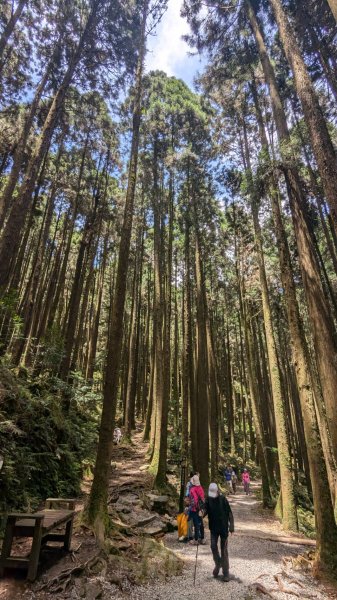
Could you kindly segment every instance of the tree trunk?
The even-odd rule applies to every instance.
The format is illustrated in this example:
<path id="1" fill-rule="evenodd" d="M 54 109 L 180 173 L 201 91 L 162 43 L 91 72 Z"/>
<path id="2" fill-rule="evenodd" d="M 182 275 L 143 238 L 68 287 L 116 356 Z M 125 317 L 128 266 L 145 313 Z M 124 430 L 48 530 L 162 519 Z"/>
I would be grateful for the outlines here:
<path id="1" fill-rule="evenodd" d="M 16 9 L 12 13 L 8 21 L 3 30 L 2 34 L 0 38 L 0 74 L 3 66 L 3 56 L 5 49 L 10 37 L 13 32 L 16 25 L 28 1 L 29 0 L 19 0 Z"/>
<path id="2" fill-rule="evenodd" d="M 143 12 L 142 30 L 136 79 L 133 115 L 133 127 L 127 189 L 119 251 L 114 299 L 112 303 L 104 389 L 103 405 L 94 477 L 88 505 L 87 514 L 88 521 L 95 526 L 99 541 L 103 541 L 107 519 L 107 501 L 111 459 L 113 447 L 112 440 L 112 432 L 115 419 L 123 332 L 123 321 L 122 317 L 124 313 L 130 246 L 133 218 L 138 159 L 139 136 L 141 116 L 142 79 L 145 53 L 145 32 L 148 8 L 148 0 L 145 0 Z"/>
<path id="3" fill-rule="evenodd" d="M 321 283 L 320 272 L 307 222 L 306 205 L 294 157 L 293 166 L 289 166 L 289 157 L 287 150 L 284 159 L 284 169 L 302 276 L 312 330 L 318 370 L 324 400 L 325 408 L 321 405 L 319 393 L 315 395 L 318 413 L 320 417 L 320 435 L 325 442 L 324 452 L 328 471 L 330 467 L 329 455 L 330 437 L 331 441 L 331 448 L 334 465 L 337 461 L 337 405 L 335 401 L 337 390 L 337 353 L 334 326 Z M 256 41 L 266 81 L 270 91 L 273 113 L 280 143 L 280 148 L 283 156 L 284 144 L 288 145 L 289 135 L 286 119 L 281 99 L 278 90 L 274 71 L 270 61 L 257 19 L 250 2 L 246 0 L 247 12 Z M 324 432 L 326 422 L 329 436 Z M 326 421 L 324 415 L 326 409 Z M 336 479 L 334 485 L 336 491 Z"/>
<path id="4" fill-rule="evenodd" d="M 280 209 L 278 185 L 273 175 L 270 185 L 270 195 L 279 257 L 281 278 L 284 291 L 288 322 L 290 333 L 292 355 L 303 421 L 307 458 L 309 462 L 310 480 L 312 489 L 315 512 L 319 560 L 325 565 L 329 565 L 336 551 L 332 547 L 333 540 L 336 536 L 336 525 L 334 519 L 333 507 L 330 495 L 326 492 L 329 488 L 328 473 L 324 459 L 324 455 L 321 443 L 316 415 L 314 393 L 315 386 L 310 369 L 310 359 L 302 324 L 299 311 L 289 249 Z M 265 133 L 263 119 L 255 86 L 254 84 L 252 89 L 262 145 L 265 152 L 269 153 L 267 137 Z"/>
<path id="5" fill-rule="evenodd" d="M 337 222 L 337 181 L 336 177 L 337 163 L 335 151 L 330 136 L 325 119 L 320 107 L 314 86 L 309 75 L 294 33 L 293 29 L 283 8 L 281 0 L 269 0 L 274 12 L 280 35 L 280 38 L 287 58 L 293 72 L 295 87 L 301 103 L 306 123 L 308 127 L 312 146 L 317 163 L 326 197 L 334 217 Z M 336 4 L 335 0 L 329 0 L 332 9 L 336 9 Z"/>
<path id="6" fill-rule="evenodd" d="M 26 173 L 15 203 L 13 205 L 0 239 L 0 290 L 5 288 L 9 281 L 12 266 L 19 250 L 22 231 L 24 227 L 27 215 L 31 209 L 32 195 L 40 167 L 46 152 L 50 144 L 55 127 L 59 118 L 65 97 L 71 83 L 76 68 L 81 58 L 84 46 L 88 36 L 91 32 L 94 21 L 95 13 L 95 4 L 93 9 L 89 16 L 80 40 L 70 62 L 61 84 L 53 99 L 41 132 L 37 139 L 30 159 L 28 164 Z"/>
<path id="7" fill-rule="evenodd" d="M 158 168 L 158 142 L 155 137 L 153 147 L 153 204 L 154 236 L 154 293 L 153 316 L 154 348 L 155 346 L 154 365 L 154 396 L 156 400 L 156 410 L 155 431 L 153 452 L 150 470 L 155 478 L 155 485 L 159 488 L 163 487 L 166 483 L 166 456 L 167 434 L 167 414 L 168 410 L 167 399 L 165 392 L 164 357 L 165 325 L 164 317 L 166 308 L 166 302 L 164 286 L 163 268 L 164 262 L 164 251 L 162 235 L 161 214 L 161 208 L 163 200 L 160 190 Z"/>

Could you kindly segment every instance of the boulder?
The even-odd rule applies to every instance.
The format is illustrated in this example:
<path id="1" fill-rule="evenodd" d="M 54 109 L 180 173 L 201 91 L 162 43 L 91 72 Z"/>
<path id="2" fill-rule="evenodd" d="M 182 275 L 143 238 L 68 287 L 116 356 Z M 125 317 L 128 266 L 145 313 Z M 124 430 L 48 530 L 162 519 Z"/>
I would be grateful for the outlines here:
<path id="1" fill-rule="evenodd" d="M 155 519 L 149 526 L 143 528 L 142 530 L 145 535 L 149 537 L 150 537 L 162 534 L 167 532 L 167 524 L 159 519 Z"/>
<path id="2" fill-rule="evenodd" d="M 123 520 L 131 527 L 138 527 L 142 528 L 151 523 L 157 519 L 157 515 L 152 513 L 147 510 L 133 507 L 133 510 L 128 514 L 123 514 Z"/>
<path id="3" fill-rule="evenodd" d="M 166 510 L 166 507 L 169 500 L 168 496 L 164 495 L 156 495 L 152 493 L 150 493 L 146 495 L 150 502 L 151 506 L 151 510 L 152 510 L 161 514 L 165 514 Z"/>
<path id="4" fill-rule="evenodd" d="M 158 518 L 156 516 L 149 513 L 148 515 L 143 517 L 143 519 L 140 515 L 135 521 L 134 524 L 135 527 L 144 527 L 147 525 L 148 525 Z M 137 513 L 135 516 L 137 517 Z"/>

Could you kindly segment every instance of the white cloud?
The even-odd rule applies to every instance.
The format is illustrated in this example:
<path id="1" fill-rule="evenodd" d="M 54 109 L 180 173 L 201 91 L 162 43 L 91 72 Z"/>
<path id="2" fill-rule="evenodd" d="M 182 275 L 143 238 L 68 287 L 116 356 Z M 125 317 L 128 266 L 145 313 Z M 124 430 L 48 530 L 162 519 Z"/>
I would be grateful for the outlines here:
<path id="1" fill-rule="evenodd" d="M 181 37 L 190 31 L 187 21 L 180 16 L 180 11 L 183 0 L 169 0 L 168 4 L 168 8 L 162 19 L 157 29 L 156 36 L 152 37 L 148 40 L 148 52 L 146 62 L 146 67 L 147 71 L 154 70 L 162 70 L 171 76 L 174 75 L 190 81 L 195 73 L 195 67 L 193 67 L 194 59 L 188 56 L 188 52 L 189 48 L 187 44 Z M 189 72 L 192 67 L 193 73 Z"/>

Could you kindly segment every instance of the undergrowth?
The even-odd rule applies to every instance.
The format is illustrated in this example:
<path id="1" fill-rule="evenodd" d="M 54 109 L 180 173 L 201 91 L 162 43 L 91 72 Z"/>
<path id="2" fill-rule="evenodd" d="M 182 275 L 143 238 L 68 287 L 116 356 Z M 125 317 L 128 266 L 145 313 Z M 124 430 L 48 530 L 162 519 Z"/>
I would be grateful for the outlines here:
<path id="1" fill-rule="evenodd" d="M 75 384 L 67 412 L 63 407 L 62 398 L 65 384 L 55 377 L 46 376 L 30 377 L 28 371 L 15 372 L 0 363 L 0 451 L 4 460 L 0 476 L 0 512 L 16 509 L 25 510 L 35 510 L 40 502 L 49 496 L 71 497 L 80 494 L 80 485 L 83 473 L 94 460 L 98 428 L 97 395 L 89 388 L 82 385 L 80 378 Z"/>

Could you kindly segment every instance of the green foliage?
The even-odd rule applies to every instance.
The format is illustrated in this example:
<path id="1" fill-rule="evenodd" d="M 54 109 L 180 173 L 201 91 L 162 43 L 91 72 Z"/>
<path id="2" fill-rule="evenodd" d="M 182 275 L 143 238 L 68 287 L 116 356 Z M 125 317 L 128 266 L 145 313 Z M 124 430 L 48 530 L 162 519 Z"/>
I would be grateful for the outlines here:
<path id="1" fill-rule="evenodd" d="M 30 510 L 36 508 L 40 501 L 49 496 L 77 496 L 80 492 L 80 484 L 84 470 L 94 461 L 94 453 L 97 440 L 97 394 L 94 403 L 92 392 L 78 385 L 66 414 L 62 405 L 62 383 L 57 378 L 24 380 L 15 377 L 9 369 L 0 365 L 0 443 L 5 463 L 1 472 L 0 505 L 2 510 L 17 509 Z"/>
<path id="2" fill-rule="evenodd" d="M 315 518 L 312 512 L 308 511 L 301 507 L 297 507 L 297 512 L 299 527 L 299 531 L 304 534 L 311 539 L 316 539 Z"/>

